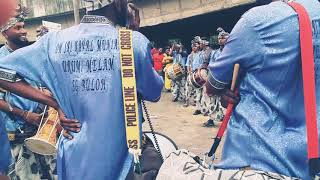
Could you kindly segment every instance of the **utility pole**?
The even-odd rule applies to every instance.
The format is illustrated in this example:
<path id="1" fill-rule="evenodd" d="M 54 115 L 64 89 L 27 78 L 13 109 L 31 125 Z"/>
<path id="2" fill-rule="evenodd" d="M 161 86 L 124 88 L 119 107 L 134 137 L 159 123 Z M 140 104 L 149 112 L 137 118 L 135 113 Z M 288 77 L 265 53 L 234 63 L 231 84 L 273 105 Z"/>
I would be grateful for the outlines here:
<path id="1" fill-rule="evenodd" d="M 79 0 L 73 0 L 74 15 L 75 23 L 76 25 L 80 23 L 80 20 L 79 7 L 80 9 L 79 4 Z"/>

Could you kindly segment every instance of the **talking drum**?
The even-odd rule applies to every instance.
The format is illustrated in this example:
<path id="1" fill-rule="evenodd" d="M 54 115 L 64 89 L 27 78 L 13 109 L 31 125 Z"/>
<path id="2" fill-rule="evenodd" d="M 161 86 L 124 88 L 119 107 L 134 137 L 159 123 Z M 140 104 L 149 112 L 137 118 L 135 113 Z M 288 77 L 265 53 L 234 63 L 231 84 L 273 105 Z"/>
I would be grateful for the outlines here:
<path id="1" fill-rule="evenodd" d="M 26 139 L 25 142 L 27 148 L 31 151 L 38 154 L 45 155 L 53 155 L 56 153 L 57 149 L 56 145 L 57 143 L 57 135 L 60 131 L 58 126 L 59 118 L 58 112 L 54 109 L 50 107 L 47 114 L 48 114 L 46 120 L 44 117 L 45 113 L 43 113 L 40 125 L 38 130 L 35 136 Z M 46 107 L 44 111 L 45 112 L 46 112 Z M 44 123 L 42 122 L 45 121 Z"/>
<path id="2" fill-rule="evenodd" d="M 196 71 L 195 71 L 188 80 L 191 81 L 188 83 L 192 84 L 193 87 L 197 89 L 203 87 L 203 86 L 206 82 L 208 77 L 208 70 L 206 69 L 200 69 Z"/>
<path id="3" fill-rule="evenodd" d="M 176 64 L 173 64 L 167 68 L 167 73 L 170 79 L 175 80 L 176 80 L 183 77 L 184 73 L 184 71 L 180 64 L 174 63 Z"/>

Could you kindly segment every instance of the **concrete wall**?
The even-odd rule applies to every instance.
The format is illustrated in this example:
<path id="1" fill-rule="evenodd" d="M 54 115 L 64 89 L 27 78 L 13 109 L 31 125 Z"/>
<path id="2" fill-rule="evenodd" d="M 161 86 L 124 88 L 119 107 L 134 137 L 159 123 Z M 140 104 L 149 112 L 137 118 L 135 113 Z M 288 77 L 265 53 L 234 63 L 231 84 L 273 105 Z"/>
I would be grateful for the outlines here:
<path id="1" fill-rule="evenodd" d="M 141 27 L 153 26 L 158 24 L 167 23 L 178 20 L 183 19 L 190 17 L 222 10 L 227 9 L 241 5 L 247 4 L 255 2 L 255 0 L 135 0 L 135 2 L 140 9 Z M 31 13 L 28 18 L 26 22 L 26 28 L 29 33 L 29 39 L 33 41 L 35 40 L 35 32 L 37 27 L 41 25 L 42 20 L 50 21 L 62 24 L 62 27 L 65 28 L 72 26 L 74 24 L 73 15 L 73 5 L 72 0 L 20 0 L 21 3 L 31 9 Z M 79 7 L 83 8 L 84 6 L 83 0 L 78 0 L 81 2 Z M 0 39 L 0 43 L 3 43 L 5 41 L 1 35 Z M 81 15 L 85 15 L 85 10 L 83 9 L 81 11 Z"/>
<path id="2" fill-rule="evenodd" d="M 35 18 L 40 17 L 53 15 L 57 14 L 62 13 L 73 11 L 73 1 L 71 0 L 20 0 L 20 3 L 27 7 L 31 10 L 31 14 L 30 14 L 29 18 Z M 78 0 L 80 1 L 80 8 L 84 8 L 84 4 L 82 0 Z"/>
<path id="3" fill-rule="evenodd" d="M 151 26 L 163 23 L 171 22 L 177 20 L 186 18 L 198 15 L 226 9 L 233 7 L 250 3 L 255 2 L 255 0 L 148 0 L 144 1 L 137 1 L 136 3 L 141 9 L 141 14 L 142 20 L 141 25 L 142 27 L 147 26 Z"/>

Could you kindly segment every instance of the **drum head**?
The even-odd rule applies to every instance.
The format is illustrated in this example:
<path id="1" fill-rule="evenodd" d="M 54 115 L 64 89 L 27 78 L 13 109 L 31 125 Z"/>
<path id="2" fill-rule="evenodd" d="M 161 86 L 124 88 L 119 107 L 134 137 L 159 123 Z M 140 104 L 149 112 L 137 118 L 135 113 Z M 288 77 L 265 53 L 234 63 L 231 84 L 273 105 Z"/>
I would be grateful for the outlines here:
<path id="1" fill-rule="evenodd" d="M 168 137 L 160 133 L 155 132 L 155 135 L 157 139 L 161 153 L 164 158 L 168 157 L 170 153 L 176 151 L 178 148 L 176 144 L 175 144 L 173 140 L 172 140 Z M 155 141 L 153 136 L 151 132 L 144 132 L 145 135 L 149 138 L 150 138 L 154 146 L 156 147 Z"/>
<path id="2" fill-rule="evenodd" d="M 43 155 L 52 155 L 56 154 L 57 151 L 56 146 L 53 145 L 42 139 L 34 138 L 36 137 L 33 137 L 25 139 L 25 143 L 27 148 L 31 151 L 38 154 Z"/>

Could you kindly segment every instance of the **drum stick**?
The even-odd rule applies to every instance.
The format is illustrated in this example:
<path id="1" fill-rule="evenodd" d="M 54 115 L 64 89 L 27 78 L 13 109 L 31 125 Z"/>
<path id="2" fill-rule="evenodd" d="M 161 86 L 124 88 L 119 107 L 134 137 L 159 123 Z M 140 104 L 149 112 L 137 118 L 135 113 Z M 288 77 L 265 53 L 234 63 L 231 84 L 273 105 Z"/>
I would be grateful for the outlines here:
<path id="1" fill-rule="evenodd" d="M 233 74 L 232 82 L 231 87 L 231 91 L 234 91 L 235 89 L 236 83 L 238 76 L 240 65 L 239 64 L 235 64 Z"/>
<path id="2" fill-rule="evenodd" d="M 233 103 L 229 103 L 227 107 L 227 110 L 221 125 L 219 129 L 218 133 L 210 150 L 208 154 L 209 157 L 213 156 L 215 153 L 219 145 L 224 133 L 226 129 L 232 113 L 234 105 Z M 235 64 L 234 68 L 232 81 L 231 86 L 231 90 L 234 91 L 235 89 L 237 79 L 239 71 L 240 66 L 239 64 Z M 236 93 L 237 95 L 237 92 Z"/>

